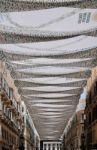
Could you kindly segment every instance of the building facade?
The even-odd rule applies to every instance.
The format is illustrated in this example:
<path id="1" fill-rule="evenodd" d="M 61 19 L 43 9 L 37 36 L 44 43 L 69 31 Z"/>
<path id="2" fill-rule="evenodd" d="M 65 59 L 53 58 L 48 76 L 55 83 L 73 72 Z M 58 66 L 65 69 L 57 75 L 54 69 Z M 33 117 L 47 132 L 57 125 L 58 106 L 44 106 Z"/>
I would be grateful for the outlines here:
<path id="1" fill-rule="evenodd" d="M 81 150 L 82 146 L 83 148 L 83 150 L 85 150 L 84 148 L 84 144 L 85 144 L 83 140 L 84 136 L 84 110 L 80 110 L 76 112 L 76 113 L 70 121 L 66 132 L 63 139 L 63 149 L 66 150 Z"/>
<path id="2" fill-rule="evenodd" d="M 90 78 L 88 79 L 87 84 L 87 91 L 86 106 L 85 112 L 86 114 L 85 128 L 86 144 L 86 149 L 89 150 L 93 149 L 97 149 L 97 67 L 96 67 L 92 69 L 92 73 Z"/>
<path id="3" fill-rule="evenodd" d="M 64 150 L 81 150 L 79 149 L 86 150 L 92 150 L 97 149 L 97 67 L 96 67 L 92 69 L 91 75 L 89 79 L 88 78 L 87 83 L 86 90 L 87 92 L 85 108 L 84 110 L 80 109 L 80 111 L 77 111 L 75 116 L 73 117 L 69 123 L 67 130 L 66 128 L 66 133 L 64 134 L 63 147 Z"/>
<path id="4" fill-rule="evenodd" d="M 19 150 L 19 146 L 20 136 L 22 132 L 23 122 L 23 116 L 21 114 L 20 104 L 21 102 L 19 99 L 19 95 L 12 79 L 8 71 L 6 70 L 5 72 L 4 64 L 1 64 L 0 67 L 1 67 L 0 70 L 0 150 Z"/>
<path id="5" fill-rule="evenodd" d="M 61 150 L 61 141 L 43 141 L 43 150 Z"/>
<path id="6" fill-rule="evenodd" d="M 24 102 L 23 101 L 21 105 L 22 107 L 22 113 L 24 121 L 24 127 L 23 131 L 24 139 L 24 149 L 27 150 L 34 150 L 38 149 L 39 150 L 39 145 L 40 141 L 39 136 L 34 126 L 32 119 Z"/>
<path id="7" fill-rule="evenodd" d="M 36 150 L 36 146 L 37 148 L 37 150 L 39 150 L 39 141 L 40 143 L 39 135 L 38 135 L 33 123 L 32 119 L 28 111 L 24 102 L 22 101 L 17 89 L 11 76 L 4 63 L 1 62 L 0 65 L 0 150 Z"/>

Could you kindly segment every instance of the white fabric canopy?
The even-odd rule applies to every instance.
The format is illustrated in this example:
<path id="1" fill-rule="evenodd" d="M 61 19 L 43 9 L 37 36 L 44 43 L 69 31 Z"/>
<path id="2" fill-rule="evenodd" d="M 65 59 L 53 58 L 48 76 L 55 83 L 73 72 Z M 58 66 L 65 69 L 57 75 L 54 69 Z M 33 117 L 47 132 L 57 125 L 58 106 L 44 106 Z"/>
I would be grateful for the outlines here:
<path id="1" fill-rule="evenodd" d="M 22 81 L 26 82 L 24 81 L 32 82 L 38 84 L 45 84 L 43 85 L 48 84 L 49 86 L 49 84 L 53 85 L 60 84 L 58 85 L 63 84 L 68 83 L 66 84 L 71 83 L 75 82 L 74 83 L 76 82 L 84 81 L 87 79 L 82 79 L 78 78 L 80 79 L 72 78 L 67 78 L 53 77 L 45 77 L 43 78 L 24 78 L 18 79 L 19 82 Z"/>
<path id="2" fill-rule="evenodd" d="M 46 9 L 36 11 L 16 12 L 1 13 L 0 20 L 0 29 L 1 37 L 2 37 L 0 41 L 1 43 L 6 42 L 10 43 L 15 42 L 13 43 L 19 42 L 23 42 L 24 44 L 26 40 L 28 42 L 39 40 L 37 41 L 41 40 L 42 41 L 48 39 L 46 40 L 56 39 L 64 37 L 74 36 L 82 34 L 88 34 L 96 30 L 97 30 L 97 10 L 95 9 L 84 9 L 76 8 L 58 7 L 60 8 Z M 10 40 L 9 38 L 10 35 Z M 41 17 L 41 21 L 40 19 Z M 5 40 L 4 38 L 5 36 Z"/>
<path id="3" fill-rule="evenodd" d="M 44 42 L 33 43 L 17 44 L 0 44 L 0 50 L 2 50 L 8 54 L 12 55 L 13 53 L 14 57 L 16 55 L 21 56 L 21 59 L 23 59 L 25 55 L 31 57 L 37 56 L 37 57 L 54 56 L 67 55 L 65 54 L 71 55 L 71 59 L 73 54 L 74 55 L 79 52 L 87 52 L 92 49 L 96 49 L 97 47 L 97 39 L 96 37 L 86 36 L 82 36 L 84 35 L 80 36 L 63 40 Z M 45 61 L 44 60 L 42 57 L 41 61 Z M 26 62 L 28 60 L 24 60 L 26 64 Z M 37 61 L 36 57 L 35 59 L 35 61 Z M 80 59 L 80 54 L 79 57 Z M 42 62 L 44 63 L 46 62 Z"/>
<path id="4" fill-rule="evenodd" d="M 18 91 L 21 96 L 21 98 L 26 104 L 28 108 L 32 118 L 42 140 L 45 139 L 58 140 L 60 137 L 65 127 L 68 120 L 72 115 L 75 110 L 78 103 L 81 92 L 86 83 L 87 79 L 91 72 L 91 68 L 97 65 L 96 56 L 97 58 L 97 37 L 82 35 L 67 39 L 50 41 L 46 42 L 40 42 L 13 44 L 0 44 L 0 59 L 5 63 L 5 67 L 9 70 L 14 80 L 14 84 L 18 87 Z M 25 34 L 30 34 L 32 39 L 32 34 L 43 35 L 39 33 L 45 32 L 43 34 L 48 37 L 48 30 L 53 37 L 57 35 L 61 37 L 61 32 L 65 35 L 68 31 L 71 35 L 72 31 L 75 34 L 80 31 L 81 33 L 90 31 L 93 26 L 93 30 L 96 30 L 97 25 L 97 21 L 92 17 L 96 14 L 96 10 L 88 9 L 83 10 L 74 8 L 54 8 L 56 9 L 51 9 L 32 12 L 10 13 L 2 14 L 2 18 L 0 23 L 1 27 L 1 31 L 3 26 L 9 25 L 15 32 L 8 30 L 11 34 L 22 34 L 22 39 Z M 90 15 L 90 19 L 88 23 L 84 22 L 78 23 L 79 14 Z M 34 14 L 36 19 L 30 22 L 28 24 L 24 23 L 24 19 L 32 15 L 32 19 Z M 44 15 L 44 13 L 49 14 L 51 18 L 47 18 L 43 17 L 39 24 L 38 20 L 41 14 Z M 71 26 L 67 26 L 67 22 L 70 25 L 76 25 L 71 28 Z M 7 32 L 7 27 L 3 27 L 5 28 L 5 33 Z M 36 29 L 39 30 L 35 33 Z M 16 24 L 13 23 L 15 20 Z M 42 26 L 38 28 L 37 26 Z M 27 25 L 29 24 L 29 28 Z M 55 26 L 55 28 L 52 27 Z"/>
<path id="5" fill-rule="evenodd" d="M 80 88 L 81 87 L 66 87 L 52 86 L 42 86 L 38 87 L 27 87 L 21 88 L 26 91 L 28 90 L 35 91 L 39 91 L 37 92 L 41 91 L 40 92 L 44 91 L 45 92 L 59 92 L 71 90 L 75 89 L 76 90 Z"/>

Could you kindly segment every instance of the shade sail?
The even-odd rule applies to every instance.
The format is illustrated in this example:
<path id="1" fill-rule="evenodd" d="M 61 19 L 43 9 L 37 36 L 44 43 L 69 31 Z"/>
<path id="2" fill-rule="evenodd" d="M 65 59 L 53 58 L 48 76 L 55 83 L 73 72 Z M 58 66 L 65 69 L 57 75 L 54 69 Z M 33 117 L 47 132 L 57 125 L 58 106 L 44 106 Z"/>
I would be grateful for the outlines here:
<path id="1" fill-rule="evenodd" d="M 23 61 L 24 58 L 25 66 L 27 62 L 26 61 L 32 57 L 33 58 L 32 60 L 33 62 L 36 58 L 36 62 L 37 61 L 36 57 L 40 57 L 37 59 L 41 58 L 40 62 L 42 60 L 45 65 L 45 60 L 44 58 L 57 56 L 56 60 L 57 58 L 58 60 L 59 56 L 60 56 L 66 59 L 69 57 L 69 58 L 73 59 L 77 54 L 77 59 L 81 57 L 81 59 L 85 55 L 89 53 L 89 56 L 87 58 L 91 57 L 91 54 L 93 58 L 92 52 L 92 50 L 95 55 L 94 51 L 95 53 L 97 46 L 97 39 L 96 37 L 88 36 L 82 36 L 84 35 L 72 38 L 71 38 L 64 40 L 59 40 L 44 42 L 40 42 L 20 44 L 0 44 L 0 48 L 1 52 L 3 50 L 10 58 L 11 56 L 13 57 L 9 59 L 15 61 L 15 56 L 16 58 L 17 59 Z M 60 60 L 58 61 L 63 61 L 61 60 Z M 21 56 L 21 60 L 20 58 Z M 53 59 L 52 61 L 54 61 Z"/>
<path id="2" fill-rule="evenodd" d="M 43 92 L 43 91 L 46 92 L 61 92 L 70 90 L 75 89 L 76 89 L 76 90 L 80 88 L 81 87 L 66 87 L 52 86 L 43 86 L 45 87 L 39 86 L 41 87 L 27 87 L 21 88 L 26 91 L 29 90 L 33 91 L 37 91 L 40 92 L 38 91 Z"/>
<path id="3" fill-rule="evenodd" d="M 34 68 L 32 67 L 36 68 L 34 67 L 47 66 L 51 65 L 54 66 L 60 66 L 69 67 L 67 66 L 75 67 L 73 66 L 82 67 L 86 67 L 84 66 L 92 67 L 96 64 L 94 63 L 97 63 L 97 59 L 94 57 L 95 58 L 91 58 L 75 59 L 59 59 L 59 60 L 55 58 L 56 59 L 46 58 L 36 58 L 36 59 L 34 58 L 30 59 L 27 61 L 28 60 L 16 61 L 12 61 L 11 63 L 15 68 L 20 69 L 25 68 L 23 69 L 28 68 L 32 68 L 30 67 Z"/>
<path id="4" fill-rule="evenodd" d="M 40 67 L 34 68 L 20 69 L 16 69 L 16 71 L 21 73 L 30 74 L 35 75 L 33 74 L 38 75 L 42 75 L 46 76 L 47 74 L 47 76 L 54 75 L 56 76 L 59 75 L 71 74 L 69 73 L 73 74 L 71 73 L 77 73 L 91 70 L 91 68 L 87 68 L 77 67 L 65 67 L 67 68 L 63 67 L 56 67 L 49 66 L 45 67 Z M 58 71 L 59 69 L 59 73 Z"/>
<path id="5" fill-rule="evenodd" d="M 66 100 L 68 101 L 63 100 L 65 101 L 61 101 L 61 100 L 57 102 L 58 101 L 54 101 L 54 103 L 52 99 L 51 101 L 33 101 L 30 103 L 29 101 L 30 104 L 34 106 L 38 104 L 42 104 L 40 103 L 45 104 L 55 104 L 55 103 L 59 105 L 64 105 L 65 103 L 66 107 L 68 105 L 76 104 L 76 102 L 71 100 L 71 101 Z M 49 114 L 48 113 L 48 115 L 49 115 Z M 51 116 L 51 115 L 50 114 L 50 116 Z"/>
<path id="6" fill-rule="evenodd" d="M 46 86 L 44 85 L 49 86 L 47 85 L 52 86 L 56 85 L 60 87 L 64 87 L 64 86 L 66 87 L 71 86 L 75 87 L 79 86 L 83 87 L 86 82 L 87 79 L 85 78 L 82 79 L 78 78 L 79 79 L 73 78 L 66 78 L 62 77 L 64 78 L 60 77 L 43 77 L 45 78 L 41 77 L 43 78 L 27 78 L 27 79 L 25 78 L 21 79 L 23 78 L 14 81 L 17 86 L 24 87 L 35 87 Z"/>
<path id="7" fill-rule="evenodd" d="M 97 8 L 96 1 L 97 0 L 87 0 L 89 1 L 85 0 L 84 1 L 82 0 L 53 0 L 55 1 L 51 0 L 26 0 L 27 1 L 23 0 L 1 0 L 0 3 L 0 11 L 6 12 L 7 11 L 20 11 L 24 10 L 24 11 L 36 9 L 40 9 L 54 7 L 67 6 L 71 7 L 70 6 L 76 7 L 87 8 L 85 7 L 89 8 L 87 7 L 91 8 L 89 7 L 93 8 Z"/>
<path id="8" fill-rule="evenodd" d="M 11 61 L 12 64 L 13 62 L 13 64 L 18 66 L 16 67 L 23 66 L 21 67 L 26 66 L 28 66 L 26 67 L 30 66 L 34 67 L 40 65 L 55 65 L 62 64 L 60 65 L 64 64 L 63 65 L 71 63 L 71 64 L 74 63 L 81 62 L 82 64 L 85 60 L 86 63 L 86 61 L 90 61 L 93 59 L 91 58 L 74 59 L 58 59 L 60 60 L 56 59 L 44 58 L 38 58 L 34 59 L 36 58 L 32 59 L 18 61 Z"/>
<path id="9" fill-rule="evenodd" d="M 74 72 L 69 72 L 68 74 L 68 72 L 63 74 L 58 72 L 59 73 L 53 74 L 55 73 L 48 74 L 44 74 L 40 73 L 42 74 L 32 73 L 33 72 L 29 73 L 23 72 L 17 73 L 17 77 L 20 78 L 20 77 L 25 78 L 29 78 L 34 77 L 32 78 L 37 77 L 37 78 L 40 77 L 38 78 L 43 77 L 41 78 L 48 77 L 58 77 L 71 78 L 75 78 L 73 77 L 78 78 L 86 78 L 90 76 L 91 72 L 91 70 L 89 69 L 85 70 L 77 70 L 79 71 L 75 70 L 77 71 L 74 70 Z M 14 79 L 14 75 L 12 75 L 13 77 Z M 78 69 L 80 69 L 79 67 Z"/>
<path id="10" fill-rule="evenodd" d="M 64 98 L 75 94 L 69 94 L 55 93 L 49 93 L 51 94 L 45 93 L 47 94 L 43 93 L 43 94 L 39 94 L 27 95 L 29 98 L 35 99 L 34 98 L 35 96 L 36 100 L 38 98 L 46 98 L 44 99 L 48 98 L 46 99 L 53 98 L 61 98 L 65 97 Z M 24 94 L 25 96 L 26 96 L 26 94 Z"/>
<path id="11" fill-rule="evenodd" d="M 35 87 L 31 88 L 27 87 L 28 88 L 22 88 L 21 92 L 24 94 L 29 95 L 30 94 L 31 96 L 32 92 L 34 94 L 49 93 L 49 94 L 52 93 L 62 93 L 67 94 L 65 93 L 69 94 L 72 93 L 70 94 L 75 93 L 73 94 L 78 93 L 80 93 L 82 89 L 82 87 L 66 87 L 68 88 L 64 87 L 52 86 L 42 86 L 44 87 L 39 87 L 41 88 L 37 87 L 39 88 Z"/>
<path id="12" fill-rule="evenodd" d="M 82 35 L 77 37 L 61 40 L 44 42 L 19 44 L 0 44 L 0 58 L 2 61 L 2 65 L 9 70 L 14 80 L 14 84 L 17 86 L 19 94 L 21 95 L 21 99 L 25 102 L 28 108 L 32 118 L 42 140 L 43 139 L 49 139 L 53 140 L 56 139 L 58 140 L 61 135 L 68 120 L 72 115 L 75 110 L 78 103 L 81 92 L 87 81 L 87 79 L 91 73 L 91 67 L 97 65 L 96 57 L 97 55 L 97 38 L 95 37 Z M 5 72 L 2 70 L 2 74 Z"/>
<path id="13" fill-rule="evenodd" d="M 1 14 L 0 27 L 0 43 L 15 43 L 19 42 L 23 43 L 27 42 L 38 41 L 48 40 L 64 38 L 76 36 L 77 35 L 88 34 L 88 35 L 97 30 L 97 10 L 95 9 L 87 9 L 73 8 L 61 7 L 59 8 L 47 9 L 35 11 L 20 12 L 4 13 Z M 96 35 L 96 32 L 93 33 Z M 40 19 L 41 17 L 41 21 Z"/>
<path id="14" fill-rule="evenodd" d="M 7 52 L 4 53 L 6 53 L 8 58 L 13 61 L 14 59 L 14 61 L 17 60 L 15 61 L 19 60 L 17 61 L 21 60 L 32 59 L 38 58 L 37 57 L 41 58 L 45 57 L 43 58 L 52 58 L 56 59 L 54 58 L 61 59 L 59 58 L 64 59 L 62 58 L 66 59 L 70 59 L 73 58 L 71 59 L 76 58 L 74 59 L 79 58 L 91 58 L 91 56 L 92 54 L 92 57 L 96 57 L 97 55 L 96 50 L 97 52 L 97 48 L 95 47 L 91 48 L 87 50 L 86 48 L 84 51 L 78 51 L 80 52 L 77 51 L 73 53 L 74 52 L 70 53 L 66 54 L 66 52 L 64 55 L 64 52 L 60 52 L 53 54 L 48 54 L 50 55 L 46 54 L 46 55 L 43 54 L 39 55 L 41 54 L 37 55 L 27 55 L 23 54 L 25 55 L 15 54 L 15 55 L 11 53 Z"/>

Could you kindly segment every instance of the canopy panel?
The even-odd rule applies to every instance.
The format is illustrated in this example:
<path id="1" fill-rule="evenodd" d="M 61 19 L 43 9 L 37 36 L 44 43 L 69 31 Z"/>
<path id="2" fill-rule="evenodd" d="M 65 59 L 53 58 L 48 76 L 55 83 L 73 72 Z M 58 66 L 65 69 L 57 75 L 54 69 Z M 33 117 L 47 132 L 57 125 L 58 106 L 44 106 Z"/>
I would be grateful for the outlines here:
<path id="1" fill-rule="evenodd" d="M 31 11 L 15 12 L 1 13 L 0 18 L 0 43 L 16 43 L 18 42 L 22 43 L 36 41 L 52 40 L 57 39 L 67 38 L 76 36 L 84 34 L 89 35 L 93 34 L 96 35 L 97 25 L 97 9 L 88 9 L 74 8 L 62 7 L 58 7 L 60 8 L 46 9 L 41 10 L 35 11 L 37 10 Z M 41 17 L 41 21 L 40 19 Z"/>
<path id="2" fill-rule="evenodd" d="M 21 98 L 26 104 L 28 108 L 35 125 L 42 140 L 45 139 L 55 140 L 60 138 L 63 132 L 65 127 L 68 120 L 72 115 L 75 110 L 79 100 L 82 90 L 86 83 L 87 79 L 90 75 L 92 67 L 97 65 L 96 57 L 97 55 L 97 38 L 95 37 L 82 35 L 80 36 L 68 39 L 54 41 L 34 43 L 8 44 L 0 44 L 0 58 L 2 61 L 2 66 L 9 70 L 14 80 L 14 84 L 18 87 L 18 91 L 21 96 Z M 4 74 L 4 70 L 0 73 Z"/>

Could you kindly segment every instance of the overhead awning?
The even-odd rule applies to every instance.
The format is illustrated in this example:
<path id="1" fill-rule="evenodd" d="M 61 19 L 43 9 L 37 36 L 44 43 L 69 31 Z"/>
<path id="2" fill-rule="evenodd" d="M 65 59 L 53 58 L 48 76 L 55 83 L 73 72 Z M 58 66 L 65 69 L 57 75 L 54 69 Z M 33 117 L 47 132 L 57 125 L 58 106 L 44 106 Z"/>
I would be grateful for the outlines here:
<path id="1" fill-rule="evenodd" d="M 97 39 L 96 37 L 88 36 L 81 35 L 81 36 L 76 37 L 63 40 L 59 40 L 43 42 L 39 42 L 20 44 L 0 44 L 0 50 L 5 52 L 5 53 L 9 59 L 16 63 L 15 61 L 17 60 L 19 61 L 18 63 L 19 65 L 19 62 L 24 61 L 27 65 L 27 60 L 31 65 L 31 58 L 35 58 L 34 60 L 32 59 L 33 64 L 34 64 L 33 60 L 37 61 L 36 57 L 41 58 L 42 56 L 41 62 L 42 60 L 44 65 L 45 63 L 45 57 L 48 58 L 57 58 L 59 63 L 59 58 L 67 59 L 70 58 L 70 59 L 77 58 L 75 61 L 79 58 L 91 58 L 91 53 L 93 58 L 93 56 L 96 57 L 97 55 L 96 51 L 97 47 Z M 68 60 L 68 62 L 69 64 L 69 61 L 73 61 L 72 60 Z M 30 58 L 30 62 L 29 60 Z M 39 63 L 41 63 L 40 61 Z M 49 62 L 49 59 L 48 60 Z M 50 61 L 51 63 L 51 60 Z"/>
<path id="2" fill-rule="evenodd" d="M 96 61 L 97 53 L 97 38 L 95 37 L 82 35 L 80 36 L 68 39 L 52 41 L 45 42 L 13 44 L 0 44 L 0 58 L 2 61 L 2 66 L 9 70 L 16 86 L 17 86 L 19 94 L 21 95 L 21 100 L 23 100 L 27 106 L 41 139 L 41 140 L 46 139 L 55 140 L 60 138 L 63 132 L 65 127 L 68 120 L 72 115 L 75 110 L 77 105 L 84 86 L 86 85 L 87 79 L 90 76 L 92 67 L 97 65 L 97 59 Z M 3 70 L 1 73 L 3 74 Z"/>
<path id="3" fill-rule="evenodd" d="M 62 7 L 58 7 L 60 8 L 46 9 L 36 11 L 16 12 L 1 13 L 0 20 L 0 43 L 22 43 L 29 42 L 50 40 L 66 38 L 72 37 L 84 34 L 89 35 L 96 35 L 97 25 L 97 10 L 95 9 L 86 9 L 74 8 Z M 40 19 L 41 17 L 41 21 Z"/>

